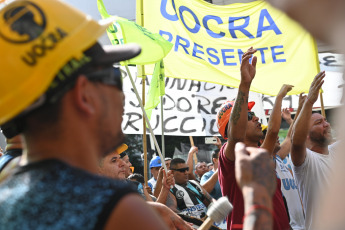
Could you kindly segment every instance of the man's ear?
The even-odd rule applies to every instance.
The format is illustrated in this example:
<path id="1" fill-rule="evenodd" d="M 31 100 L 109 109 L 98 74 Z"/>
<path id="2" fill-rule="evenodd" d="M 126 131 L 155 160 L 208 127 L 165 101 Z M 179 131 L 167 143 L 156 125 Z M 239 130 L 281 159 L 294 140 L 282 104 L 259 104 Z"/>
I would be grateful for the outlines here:
<path id="1" fill-rule="evenodd" d="M 95 91 L 95 87 L 85 76 L 81 76 L 77 78 L 75 85 L 71 93 L 72 93 L 73 103 L 75 107 L 80 112 L 87 116 L 88 116 L 95 113 L 96 109 L 95 99 L 97 94 Z"/>

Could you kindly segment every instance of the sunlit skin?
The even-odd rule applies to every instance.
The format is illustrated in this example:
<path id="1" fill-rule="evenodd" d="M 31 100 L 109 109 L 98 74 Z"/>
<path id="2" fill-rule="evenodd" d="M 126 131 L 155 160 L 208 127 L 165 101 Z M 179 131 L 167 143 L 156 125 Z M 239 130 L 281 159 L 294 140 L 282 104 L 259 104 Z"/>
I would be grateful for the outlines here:
<path id="1" fill-rule="evenodd" d="M 165 161 L 166 166 L 169 171 L 170 167 L 171 160 L 166 160 L 168 161 Z"/>
<path id="2" fill-rule="evenodd" d="M 246 139 L 249 140 L 256 140 L 253 142 L 259 142 L 260 140 L 263 136 L 262 127 L 260 121 L 259 123 L 259 118 L 255 116 L 253 116 L 252 120 L 248 121 L 247 125 L 246 134 Z"/>
<path id="3" fill-rule="evenodd" d="M 125 179 L 125 163 L 120 157 L 120 155 L 114 152 L 114 153 L 109 154 L 101 160 L 99 167 L 99 174 L 108 177 L 115 179 Z"/>
<path id="4" fill-rule="evenodd" d="M 327 121 L 321 114 L 315 113 L 311 115 L 311 119 L 309 125 L 309 129 L 308 140 L 313 143 L 318 143 L 323 146 L 325 146 L 329 145 L 332 139 L 331 128 L 330 124 Z"/>
<path id="5" fill-rule="evenodd" d="M 205 162 L 199 162 L 196 167 L 195 172 L 200 178 L 207 172 L 208 172 L 208 168 Z"/>
<path id="6" fill-rule="evenodd" d="M 129 162 L 129 158 L 128 155 L 125 155 L 122 159 L 125 163 L 125 175 L 126 179 L 130 174 L 131 176 L 132 172 L 130 168 L 132 165 L 130 161 Z"/>
<path id="7" fill-rule="evenodd" d="M 152 174 L 155 180 L 157 180 L 158 175 L 160 167 L 154 167 L 149 170 L 151 170 L 151 174 Z"/>
<path id="8" fill-rule="evenodd" d="M 188 179 L 188 170 L 184 171 L 185 172 L 181 172 L 174 170 L 172 170 L 175 181 L 176 184 L 181 185 L 186 185 L 188 181 L 189 177 Z M 181 163 L 177 164 L 177 166 L 173 167 L 177 169 L 183 168 L 187 168 L 188 167 L 186 163 Z"/>

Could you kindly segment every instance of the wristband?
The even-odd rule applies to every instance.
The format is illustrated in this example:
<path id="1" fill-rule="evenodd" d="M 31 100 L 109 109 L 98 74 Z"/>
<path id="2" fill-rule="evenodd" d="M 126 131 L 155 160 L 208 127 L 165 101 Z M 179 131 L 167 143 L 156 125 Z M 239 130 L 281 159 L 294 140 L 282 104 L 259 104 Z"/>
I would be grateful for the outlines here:
<path id="1" fill-rule="evenodd" d="M 274 214 L 271 209 L 270 209 L 263 205 L 252 205 L 244 216 L 243 219 L 243 223 L 245 219 L 248 215 L 249 215 L 254 211 L 259 209 L 264 210 L 271 214 L 272 218 L 274 217 Z"/>
<path id="2" fill-rule="evenodd" d="M 311 102 L 308 98 L 307 96 L 306 99 L 311 105 L 315 104 Z"/>

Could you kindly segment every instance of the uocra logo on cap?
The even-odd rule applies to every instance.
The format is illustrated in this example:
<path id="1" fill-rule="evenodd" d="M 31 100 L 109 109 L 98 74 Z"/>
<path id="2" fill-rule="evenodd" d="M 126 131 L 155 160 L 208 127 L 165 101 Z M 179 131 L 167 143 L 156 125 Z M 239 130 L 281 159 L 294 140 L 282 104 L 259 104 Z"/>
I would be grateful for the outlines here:
<path id="1" fill-rule="evenodd" d="M 0 36 L 7 41 L 13 43 L 26 43 L 31 41 L 39 37 L 44 31 L 46 27 L 46 19 L 44 14 L 42 10 L 35 4 L 31 2 L 25 1 L 18 1 L 5 11 L 3 15 L 1 16 L 0 20 L 4 21 L 3 25 L 0 29 Z"/>

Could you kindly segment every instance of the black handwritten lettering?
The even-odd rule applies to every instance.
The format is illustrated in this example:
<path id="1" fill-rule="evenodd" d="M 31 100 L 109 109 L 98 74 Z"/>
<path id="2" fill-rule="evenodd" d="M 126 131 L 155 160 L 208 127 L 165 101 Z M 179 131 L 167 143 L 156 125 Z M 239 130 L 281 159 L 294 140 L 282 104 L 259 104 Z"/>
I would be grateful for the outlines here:
<path id="1" fill-rule="evenodd" d="M 198 131 L 195 129 L 186 130 L 184 127 L 184 123 L 185 125 L 186 121 L 195 119 L 195 117 L 187 117 L 183 118 L 183 119 L 181 123 L 180 128 L 181 133 L 192 133 Z"/>
<path id="2" fill-rule="evenodd" d="M 206 125 L 207 123 L 205 118 L 203 118 L 203 126 L 201 131 L 204 132 L 206 127 Z"/>
<path id="3" fill-rule="evenodd" d="M 215 86 L 211 87 L 212 88 L 208 88 L 205 86 L 209 83 L 207 82 L 205 82 L 204 85 L 204 90 L 207 91 L 214 89 L 215 89 Z"/>
<path id="4" fill-rule="evenodd" d="M 175 103 L 174 99 L 170 96 L 167 94 L 166 94 L 163 100 L 164 110 L 172 110 L 174 109 L 176 104 Z M 167 107 L 167 105 L 169 105 L 170 103 L 170 107 Z"/>
<path id="5" fill-rule="evenodd" d="M 140 106 L 139 102 L 136 100 L 135 99 L 135 103 L 130 100 L 129 103 L 130 105 L 134 107 L 139 108 Z M 132 88 L 131 89 L 131 90 L 134 94 L 134 89 Z M 135 104 L 136 103 L 138 104 Z"/>
<path id="6" fill-rule="evenodd" d="M 190 86 L 189 90 L 187 91 L 191 91 L 193 87 L 197 87 L 197 90 L 194 92 L 199 92 L 200 90 L 201 85 L 200 81 L 196 81 L 192 80 Z"/>
<path id="7" fill-rule="evenodd" d="M 216 110 L 220 108 L 221 105 L 225 102 L 227 98 L 225 97 L 220 97 L 216 99 L 215 99 L 212 104 L 213 105 L 211 109 L 211 114 L 216 114 L 217 112 Z"/>
<path id="8" fill-rule="evenodd" d="M 219 134 L 218 131 L 218 130 L 215 124 L 216 120 L 217 119 L 212 119 L 210 123 L 209 132 L 212 136 L 213 135 Z M 213 127 L 216 127 L 216 130 L 213 129 Z"/>
<path id="9" fill-rule="evenodd" d="M 193 94 L 192 97 L 200 98 L 204 99 L 203 101 L 207 102 L 204 104 L 202 104 L 200 99 L 198 99 L 197 106 L 197 111 L 200 115 L 201 111 L 203 111 L 203 113 L 208 114 L 210 114 L 210 112 L 206 110 L 204 106 L 206 106 L 210 105 L 210 100 L 207 98 L 203 96 L 199 95 L 197 95 Z"/>
<path id="10" fill-rule="evenodd" d="M 178 131 L 178 128 L 169 129 L 166 127 L 168 122 L 171 120 L 173 120 L 177 118 L 177 116 L 172 116 L 174 117 L 170 117 L 164 120 L 163 128 L 164 126 L 164 132 L 169 133 L 175 132 Z"/>
<path id="11" fill-rule="evenodd" d="M 187 98 L 183 97 L 182 97 L 178 99 L 177 102 L 177 109 L 178 111 L 187 112 L 191 111 L 192 107 L 191 103 L 189 102 Z M 180 101 L 184 101 L 188 104 L 188 108 L 186 109 L 181 108 L 181 106 L 182 102 Z"/>
<path id="12" fill-rule="evenodd" d="M 142 115 L 138 113 L 133 112 L 130 112 L 125 114 L 127 117 L 128 115 L 128 120 L 125 125 L 124 130 L 127 130 L 128 127 L 130 127 L 136 131 L 140 131 L 139 130 L 134 124 L 136 122 L 142 119 Z M 137 119 L 133 119 L 132 121 L 132 116 L 135 117 L 133 116 L 137 117 Z"/>
<path id="13" fill-rule="evenodd" d="M 174 78 L 171 84 L 170 89 L 174 87 L 176 82 L 177 82 L 177 86 L 176 89 L 179 90 L 184 90 L 185 86 L 186 86 L 187 80 L 185 79 L 178 79 Z M 166 81 L 166 87 L 167 85 L 168 81 L 167 83 Z"/>

